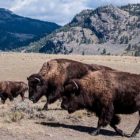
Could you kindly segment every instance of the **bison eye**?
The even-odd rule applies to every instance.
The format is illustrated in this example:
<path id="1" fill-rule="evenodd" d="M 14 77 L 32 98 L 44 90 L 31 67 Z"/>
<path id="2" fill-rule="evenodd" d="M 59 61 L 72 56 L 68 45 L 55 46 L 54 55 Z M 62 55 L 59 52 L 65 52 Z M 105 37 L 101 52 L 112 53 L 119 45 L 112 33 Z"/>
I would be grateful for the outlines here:
<path id="1" fill-rule="evenodd" d="M 35 88 L 36 86 L 36 84 L 32 82 L 28 84 L 30 85 L 28 86 Z"/>
<path id="2" fill-rule="evenodd" d="M 77 92 L 72 92 L 72 95 L 73 97 L 78 95 Z"/>

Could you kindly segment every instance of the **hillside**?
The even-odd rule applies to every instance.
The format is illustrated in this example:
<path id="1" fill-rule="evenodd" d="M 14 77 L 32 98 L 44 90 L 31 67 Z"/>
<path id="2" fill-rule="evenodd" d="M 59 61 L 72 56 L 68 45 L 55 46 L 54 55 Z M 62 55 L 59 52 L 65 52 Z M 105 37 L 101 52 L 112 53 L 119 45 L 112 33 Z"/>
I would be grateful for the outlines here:
<path id="1" fill-rule="evenodd" d="M 60 26 L 54 23 L 41 21 L 19 16 L 6 9 L 0 8 L 0 50 L 7 51 L 27 45 L 31 42 L 35 41 L 39 39 L 44 36 L 49 34 L 56 29 L 58 29 Z"/>
<path id="2" fill-rule="evenodd" d="M 26 52 L 30 52 L 51 53 L 56 53 L 67 54 L 71 53 L 76 54 L 101 54 L 112 55 L 110 54 L 117 55 L 133 55 L 137 56 L 140 55 L 140 19 L 138 10 L 139 5 L 134 5 L 138 8 L 131 8 L 134 7 L 133 5 L 129 5 L 122 7 L 116 7 L 111 5 L 103 6 L 105 7 L 100 7 L 94 10 L 84 10 L 75 16 L 70 23 L 61 28 L 55 32 L 39 40 L 38 42 L 32 43 L 27 47 L 21 48 Z"/>
<path id="3" fill-rule="evenodd" d="M 136 16 L 140 16 L 140 4 L 131 4 L 123 6 L 120 7 L 121 9 L 126 11 L 130 13 L 131 15 Z"/>

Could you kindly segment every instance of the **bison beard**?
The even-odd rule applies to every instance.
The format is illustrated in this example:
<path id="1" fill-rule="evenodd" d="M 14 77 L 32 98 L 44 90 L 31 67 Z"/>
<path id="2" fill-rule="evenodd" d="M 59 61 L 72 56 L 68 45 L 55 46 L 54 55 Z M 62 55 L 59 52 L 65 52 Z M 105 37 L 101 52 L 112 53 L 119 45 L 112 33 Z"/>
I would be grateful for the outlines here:
<path id="1" fill-rule="evenodd" d="M 33 74 L 26 79 L 28 79 L 29 91 L 29 99 L 33 101 L 34 103 L 38 101 L 43 95 L 46 96 L 47 100 L 47 102 L 44 107 L 43 109 L 47 110 L 48 108 L 48 104 L 50 104 L 54 102 L 61 97 L 61 95 L 63 92 L 63 86 L 67 81 L 71 79 L 76 78 L 80 79 L 90 71 L 95 71 L 101 69 L 109 69 L 113 70 L 111 68 L 94 64 L 92 64 L 90 65 L 75 61 L 71 60 L 63 59 L 53 59 L 55 60 L 51 60 L 46 63 L 44 63 L 41 69 L 38 74 Z"/>
<path id="2" fill-rule="evenodd" d="M 119 135 L 129 137 L 130 135 L 123 133 L 123 131 L 117 128 L 116 125 L 120 123 L 120 118 L 116 115 L 119 114 L 129 114 L 133 113 L 137 111 L 140 113 L 140 75 L 132 74 L 123 72 L 106 70 L 98 70 L 100 71 L 91 72 L 85 76 L 81 79 L 74 79 L 69 81 L 64 87 L 63 97 L 61 105 L 62 108 L 68 110 L 69 113 L 73 113 L 77 110 L 86 108 L 87 109 L 96 113 L 97 117 L 99 118 L 97 128 L 92 134 L 95 135 L 99 134 L 101 127 L 103 127 L 109 124 Z M 140 128 L 140 119 L 139 122 L 135 129 L 131 135 L 131 137 L 135 136 L 138 132 Z"/>

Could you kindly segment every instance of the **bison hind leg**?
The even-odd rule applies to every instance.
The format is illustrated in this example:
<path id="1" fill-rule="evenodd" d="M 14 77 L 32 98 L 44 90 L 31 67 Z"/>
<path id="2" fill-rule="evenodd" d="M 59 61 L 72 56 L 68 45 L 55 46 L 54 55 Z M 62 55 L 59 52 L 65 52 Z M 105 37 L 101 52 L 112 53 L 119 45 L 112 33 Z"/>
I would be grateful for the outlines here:
<path id="1" fill-rule="evenodd" d="M 125 134 L 123 131 L 116 127 L 118 126 L 115 126 L 119 124 L 121 119 L 120 118 L 119 116 L 115 115 L 114 115 L 111 121 L 110 126 L 115 130 L 117 134 L 122 135 L 120 136 L 130 137 L 130 135 L 129 134 Z"/>
<path id="2" fill-rule="evenodd" d="M 118 125 L 119 124 L 121 119 L 120 118 L 119 116 L 115 115 L 114 115 L 112 119 L 110 124 L 111 126 Z"/>
<path id="3" fill-rule="evenodd" d="M 5 95 L 6 96 L 1 95 L 1 103 L 4 104 L 5 104 L 5 100 L 6 101 L 8 97 Z"/>
<path id="4" fill-rule="evenodd" d="M 20 95 L 22 99 L 23 102 L 25 100 L 24 93 L 25 92 L 21 92 Z"/>
<path id="5" fill-rule="evenodd" d="M 1 99 L 1 103 L 4 104 L 5 104 L 6 99 L 5 101 L 5 99 Z"/>
<path id="6" fill-rule="evenodd" d="M 132 131 L 131 137 L 135 137 L 138 132 L 139 132 L 140 126 L 140 119 L 136 127 L 133 132 Z M 139 112 L 139 117 L 140 115 L 140 110 Z"/>
<path id="7" fill-rule="evenodd" d="M 10 101 L 13 101 L 14 99 L 15 98 L 11 95 L 8 96 L 10 97 L 8 97 Z"/>

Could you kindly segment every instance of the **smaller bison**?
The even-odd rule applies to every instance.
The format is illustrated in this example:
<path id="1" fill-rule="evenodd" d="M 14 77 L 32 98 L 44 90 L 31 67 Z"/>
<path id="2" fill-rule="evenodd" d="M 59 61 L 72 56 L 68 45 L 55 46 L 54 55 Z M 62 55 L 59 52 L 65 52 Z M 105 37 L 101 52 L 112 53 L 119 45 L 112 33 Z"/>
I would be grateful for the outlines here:
<path id="1" fill-rule="evenodd" d="M 2 103 L 4 104 L 7 98 L 9 98 L 11 102 L 12 101 L 13 101 L 15 97 L 18 97 L 16 96 L 20 95 L 23 101 L 25 97 L 24 96 L 25 93 L 28 89 L 28 87 L 26 83 L 22 82 L 5 81 L 1 81 L 0 84 L 0 95 Z"/>
<path id="2" fill-rule="evenodd" d="M 131 114 L 138 111 L 140 115 L 140 75 L 132 74 L 123 72 L 107 70 L 98 70 L 100 71 L 91 72 L 87 75 L 85 76 L 81 79 L 74 79 L 65 84 L 64 88 L 63 97 L 61 105 L 62 108 L 68 110 L 69 113 L 73 113 L 77 110 L 86 108 L 87 109 L 95 113 L 99 119 L 97 129 L 91 134 L 95 135 L 99 134 L 101 127 L 105 127 L 109 124 L 117 133 L 118 134 L 122 136 L 130 136 L 127 134 L 123 133 L 123 131 L 117 128 L 116 125 L 119 124 L 120 120 L 119 116 L 116 114 Z M 131 135 L 132 137 L 136 135 L 138 132 L 140 128 L 140 119 L 139 122 L 135 129 Z"/>
<path id="3" fill-rule="evenodd" d="M 90 71 L 95 71 L 101 69 L 112 69 L 110 68 L 105 66 L 94 64 L 85 64 L 77 61 L 65 59 L 53 59 L 43 64 L 42 68 L 41 69 L 38 74 L 33 74 L 27 78 L 29 87 L 29 99 L 34 103 L 38 102 L 38 101 L 42 96 L 46 96 L 47 98 L 47 102 L 44 107 L 43 109 L 46 110 L 48 109 L 48 104 L 50 104 L 54 102 L 61 97 L 61 92 L 63 92 L 63 85 L 69 80 L 75 78 L 80 79 Z"/>

